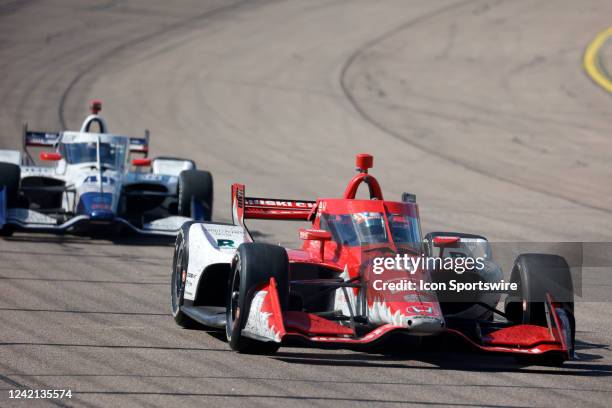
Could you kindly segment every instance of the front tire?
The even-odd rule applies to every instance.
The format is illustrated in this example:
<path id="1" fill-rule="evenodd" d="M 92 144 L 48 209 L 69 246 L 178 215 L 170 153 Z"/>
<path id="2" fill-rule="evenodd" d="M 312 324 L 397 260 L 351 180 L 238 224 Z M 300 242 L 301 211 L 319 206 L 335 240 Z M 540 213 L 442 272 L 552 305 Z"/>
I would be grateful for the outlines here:
<path id="1" fill-rule="evenodd" d="M 189 229 L 193 222 L 186 222 L 181 228 L 177 237 L 174 254 L 173 261 L 171 283 L 171 307 L 173 318 L 178 325 L 184 328 L 197 328 L 199 325 L 193 320 L 182 312 L 180 308 L 183 303 L 188 261 L 188 235 Z"/>
<path id="2" fill-rule="evenodd" d="M 19 202 L 20 169 L 19 166 L 12 163 L 6 163 L 0 162 L 0 187 L 5 188 L 6 206 L 8 208 L 17 206 Z M 5 237 L 10 237 L 13 233 L 13 227 L 10 225 L 5 225 L 0 228 L 0 236 Z"/>
<path id="3" fill-rule="evenodd" d="M 19 194 L 20 176 L 20 166 L 12 163 L 8 163 L 0 162 L 0 186 L 4 186 L 6 189 L 6 193 L 7 207 L 13 207 L 17 205 L 18 201 Z"/>
<path id="4" fill-rule="evenodd" d="M 520 254 L 515 261 L 511 275 L 510 282 L 518 284 L 518 291 L 508 296 L 505 303 L 505 312 L 508 319 L 517 324 L 547 326 L 546 307 L 546 293 L 550 294 L 555 303 L 560 303 L 571 327 L 570 354 L 573 353 L 575 341 L 575 332 L 573 286 L 570 269 L 565 259 L 561 256 L 545 254 Z M 555 353 L 538 356 L 521 356 L 517 358 L 521 363 L 544 365 L 561 365 L 566 358 Z"/>
<path id="5" fill-rule="evenodd" d="M 573 287 L 570 269 L 564 258 L 556 255 L 540 254 L 520 254 L 515 261 L 511 275 L 510 282 L 518 284 L 518 292 L 508 296 L 505 305 L 505 310 L 509 320 L 519 324 L 547 325 L 545 306 L 546 294 L 549 293 L 555 302 L 562 303 L 566 309 L 573 314 L 574 307 L 573 296 Z"/>
<path id="6" fill-rule="evenodd" d="M 12 225 L 4 225 L 4 226 L 0 228 L 0 237 L 10 237 L 13 235 L 14 231 L 14 229 Z"/>
<path id="7" fill-rule="evenodd" d="M 194 218 L 201 216 L 204 221 L 209 221 L 212 219 L 213 201 L 213 179 L 210 172 L 199 170 L 184 170 L 179 174 L 178 195 L 178 215 Z M 203 210 L 203 214 L 196 214 L 192 213 L 192 202 L 201 206 Z"/>
<path id="8" fill-rule="evenodd" d="M 246 243 L 239 246 L 233 264 L 232 272 L 229 279 L 226 313 L 226 337 L 231 348 L 236 352 L 251 354 L 272 354 L 278 350 L 280 344 L 275 342 L 268 342 L 251 339 L 242 335 L 242 331 L 247 321 L 254 290 L 257 286 L 268 281 L 273 277 L 276 281 L 281 310 L 286 310 L 289 296 L 289 266 L 287 253 L 283 247 L 262 243 Z"/>

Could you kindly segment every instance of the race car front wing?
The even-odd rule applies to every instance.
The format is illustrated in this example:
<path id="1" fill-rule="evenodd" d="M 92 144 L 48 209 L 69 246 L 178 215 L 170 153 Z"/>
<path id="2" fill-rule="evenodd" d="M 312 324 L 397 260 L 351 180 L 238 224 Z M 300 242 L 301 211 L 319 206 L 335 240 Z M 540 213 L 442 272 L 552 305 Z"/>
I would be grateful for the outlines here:
<path id="1" fill-rule="evenodd" d="M 98 220 L 86 215 L 78 215 L 73 217 L 61 224 L 54 218 L 39 212 L 33 210 L 20 208 L 11 208 L 7 209 L 6 206 L 0 206 L 0 228 L 9 225 L 14 227 L 19 230 L 37 232 L 61 233 L 73 229 L 90 225 L 122 225 L 139 234 L 148 235 L 157 235 L 176 236 L 182 225 L 186 222 L 191 220 L 190 218 L 178 216 L 171 216 L 155 220 L 144 224 L 142 228 L 137 227 L 122 217 L 115 217 L 110 220 Z M 0 194 L 4 194 L 4 190 Z"/>
<path id="2" fill-rule="evenodd" d="M 312 313 L 281 310 L 275 281 L 272 277 L 269 282 L 261 285 L 255 290 L 244 332 L 245 336 L 258 340 L 281 343 L 289 338 L 296 338 L 314 344 L 332 346 L 366 345 L 380 341 L 392 332 L 401 331 L 411 334 L 407 326 L 390 323 L 379 326 L 372 330 L 359 336 L 353 328 Z M 561 304 L 556 303 L 549 295 L 546 304 L 549 316 L 548 327 L 524 324 L 510 325 L 489 332 L 478 339 L 468 335 L 459 329 L 446 327 L 441 333 L 457 336 L 477 349 L 486 352 L 538 355 L 549 353 L 562 354 L 566 360 L 574 357 L 572 327 L 568 315 Z"/>

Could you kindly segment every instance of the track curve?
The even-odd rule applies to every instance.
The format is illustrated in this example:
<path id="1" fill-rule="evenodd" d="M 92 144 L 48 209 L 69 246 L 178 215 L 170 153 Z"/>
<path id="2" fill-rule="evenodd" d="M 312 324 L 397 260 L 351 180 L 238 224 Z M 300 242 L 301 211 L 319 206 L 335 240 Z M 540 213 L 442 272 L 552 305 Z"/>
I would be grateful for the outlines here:
<path id="1" fill-rule="evenodd" d="M 592 204 L 584 202 L 572 195 L 552 189 L 540 188 L 532 183 L 525 183 L 510 177 L 505 176 L 473 164 L 469 158 L 451 154 L 440 150 L 416 138 L 408 137 L 403 133 L 386 126 L 384 119 L 380 120 L 370 113 L 367 108 L 361 105 L 359 98 L 355 96 L 347 84 L 347 76 L 351 67 L 366 51 L 395 36 L 415 25 L 424 23 L 438 15 L 474 2 L 467 1 L 445 7 L 401 25 L 368 42 L 353 53 L 342 68 L 340 81 L 343 91 L 348 99 L 363 118 L 387 134 L 420 150 L 429 155 L 435 156 L 472 172 L 477 173 L 504 183 L 513 184 L 524 189 L 562 199 L 574 204 L 612 215 L 612 207 L 599 205 L 599 199 Z M 384 90 L 378 89 L 379 94 L 385 94 Z"/>
<path id="2" fill-rule="evenodd" d="M 216 188 L 215 219 L 229 219 L 229 185 L 240 180 L 252 194 L 303 198 L 338 195 L 351 175 L 354 153 L 370 151 L 386 196 L 399 196 L 404 190 L 418 193 L 424 230 L 447 229 L 482 233 L 498 240 L 605 241 L 611 238 L 612 220 L 604 210 L 610 208 L 609 166 L 604 163 L 610 152 L 609 98 L 580 73 L 580 57 L 584 46 L 600 28 L 609 25 L 610 5 L 606 2 L 552 4 L 526 1 L 404 2 L 336 1 L 168 2 L 143 0 L 74 2 L 60 1 L 14 2 L 0 8 L 1 66 L 0 147 L 18 147 L 20 123 L 27 119 L 34 128 L 78 127 L 89 98 L 98 97 L 105 102 L 103 113 L 113 131 L 138 134 L 146 127 L 152 130 L 152 153 L 191 157 L 214 173 Z M 82 406 L 137 405 L 158 406 L 181 405 L 369 405 L 608 406 L 611 399 L 612 354 L 609 350 L 612 314 L 609 302 L 577 304 L 581 358 L 561 369 L 516 366 L 510 359 L 435 352 L 398 359 L 352 352 L 286 348 L 273 358 L 233 355 L 217 334 L 178 329 L 169 314 L 169 280 L 172 248 L 148 241 L 104 240 L 19 234 L 0 243 L 0 381 L 4 387 L 73 388 L 76 398 L 60 404 Z M 295 224 L 255 223 L 263 240 L 293 242 Z M 412 143 L 397 140 L 355 111 L 355 105 L 373 119 Z M 452 162 L 473 154 L 478 173 Z M 563 36 L 549 27 L 572 27 Z"/>

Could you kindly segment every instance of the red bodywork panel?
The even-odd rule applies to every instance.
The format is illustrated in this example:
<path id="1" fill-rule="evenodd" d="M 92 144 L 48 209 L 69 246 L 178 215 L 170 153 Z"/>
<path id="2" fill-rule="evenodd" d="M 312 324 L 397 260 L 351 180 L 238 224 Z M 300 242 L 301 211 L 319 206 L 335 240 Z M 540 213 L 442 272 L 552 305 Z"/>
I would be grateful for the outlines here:
<path id="1" fill-rule="evenodd" d="M 349 336 L 353 334 L 353 331 L 349 328 L 332 321 L 325 319 L 313 314 L 303 312 L 289 311 L 283 312 L 283 319 L 285 327 L 291 332 L 292 331 L 300 333 L 304 335 L 318 335 Z"/>
<path id="2" fill-rule="evenodd" d="M 551 335 L 550 330 L 546 327 L 531 325 L 517 325 L 496 331 L 482 338 L 483 344 L 491 346 L 504 346 L 524 348 L 534 346 L 546 342 L 555 342 L 555 339 Z"/>

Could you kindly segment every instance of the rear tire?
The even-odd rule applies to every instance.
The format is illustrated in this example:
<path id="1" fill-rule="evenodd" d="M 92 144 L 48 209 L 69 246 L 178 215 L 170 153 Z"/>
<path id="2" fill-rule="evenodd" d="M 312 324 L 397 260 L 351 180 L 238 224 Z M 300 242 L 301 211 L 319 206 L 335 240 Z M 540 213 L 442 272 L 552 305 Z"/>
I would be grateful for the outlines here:
<path id="1" fill-rule="evenodd" d="M 260 341 L 243 336 L 242 331 L 247 321 L 251 302 L 253 297 L 253 291 L 257 285 L 268 282 L 273 276 L 276 280 L 281 310 L 286 310 L 289 296 L 289 279 L 288 275 L 289 269 L 288 257 L 285 249 L 279 246 L 261 243 L 248 243 L 239 245 L 233 264 L 232 272 L 229 277 L 226 313 L 226 337 L 231 348 L 236 352 L 251 354 L 273 354 L 280 348 L 280 343 Z"/>
<path id="2" fill-rule="evenodd" d="M 173 317 L 176 323 L 181 327 L 190 329 L 199 327 L 200 325 L 182 312 L 179 308 L 183 305 L 185 280 L 188 262 L 188 235 L 189 229 L 193 222 L 186 222 L 181 228 L 177 237 L 173 260 L 171 284 L 171 308 Z"/>
<path id="3" fill-rule="evenodd" d="M 178 215 L 195 218 L 196 214 L 192 214 L 192 200 L 202 205 L 203 209 L 202 217 L 204 221 L 209 221 L 212 219 L 213 201 L 213 179 L 210 172 L 199 170 L 184 170 L 179 174 L 178 193 Z"/>

